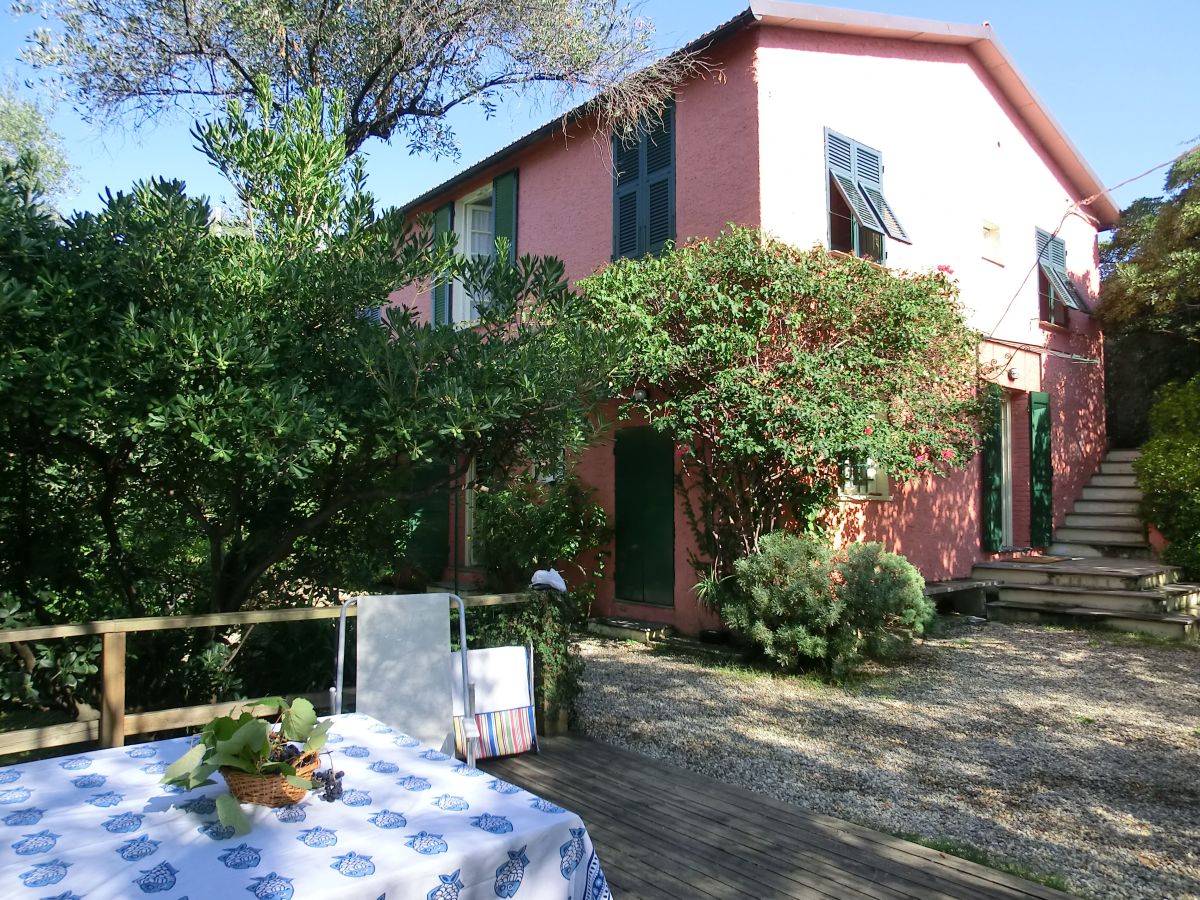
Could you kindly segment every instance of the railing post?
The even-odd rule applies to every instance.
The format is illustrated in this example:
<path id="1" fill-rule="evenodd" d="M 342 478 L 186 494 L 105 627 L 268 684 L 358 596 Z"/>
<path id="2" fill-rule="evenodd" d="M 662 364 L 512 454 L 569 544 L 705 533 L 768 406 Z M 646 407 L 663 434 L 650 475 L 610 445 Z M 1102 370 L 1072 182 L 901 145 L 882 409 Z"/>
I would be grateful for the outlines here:
<path id="1" fill-rule="evenodd" d="M 126 696 L 125 666 L 126 662 L 126 632 L 106 632 L 102 636 L 100 744 L 102 748 L 121 747 L 124 743 L 124 727 Z"/>

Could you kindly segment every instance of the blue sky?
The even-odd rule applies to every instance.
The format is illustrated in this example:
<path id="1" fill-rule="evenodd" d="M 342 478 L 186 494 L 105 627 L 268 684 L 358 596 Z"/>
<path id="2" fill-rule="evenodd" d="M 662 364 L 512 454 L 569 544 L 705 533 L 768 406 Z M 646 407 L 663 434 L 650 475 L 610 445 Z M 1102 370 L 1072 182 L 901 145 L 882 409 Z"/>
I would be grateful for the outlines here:
<path id="1" fill-rule="evenodd" d="M 969 23 L 989 21 L 1026 79 L 1108 187 L 1173 157 L 1200 139 L 1200 47 L 1200 4 L 1192 0 L 986 0 L 864 0 L 853 7 L 886 13 Z M 59 109 L 52 123 L 65 138 L 69 157 L 76 167 L 76 189 L 64 199 L 66 209 L 96 209 L 104 187 L 123 188 L 139 178 L 161 175 L 186 179 L 192 191 L 206 193 L 218 201 L 228 193 L 226 183 L 192 146 L 188 119 L 181 114 L 139 126 L 89 127 L 66 104 Z M 552 117 L 555 112 L 514 97 L 489 121 L 475 110 L 464 110 L 452 117 L 462 148 L 459 160 L 411 157 L 402 146 L 387 146 L 377 141 L 367 145 L 371 189 L 384 204 L 402 203 Z M 742 0 L 648 0 L 641 9 L 657 26 L 659 46 L 665 50 L 679 46 L 734 15 L 746 5 Z M 0 14 L 0 70 L 23 79 L 30 75 L 16 59 L 26 32 L 38 22 Z M 1162 192 L 1162 171 L 1114 193 L 1120 207 L 1139 197 Z M 927 126 L 932 136 L 954 124 L 932 118 Z"/>

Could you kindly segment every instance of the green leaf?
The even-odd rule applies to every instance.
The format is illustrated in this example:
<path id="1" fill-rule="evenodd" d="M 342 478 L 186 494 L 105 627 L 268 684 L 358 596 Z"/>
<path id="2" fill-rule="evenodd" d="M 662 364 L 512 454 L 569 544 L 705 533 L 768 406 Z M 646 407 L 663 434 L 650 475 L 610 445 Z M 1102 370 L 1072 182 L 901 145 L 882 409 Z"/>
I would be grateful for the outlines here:
<path id="1" fill-rule="evenodd" d="M 250 830 L 250 823 L 240 805 L 234 796 L 228 793 L 217 796 L 216 805 L 219 821 L 227 827 L 233 827 L 237 835 L 247 834 Z"/>
<path id="2" fill-rule="evenodd" d="M 227 740 L 217 742 L 216 748 L 218 753 L 232 757 L 237 757 L 247 753 L 251 756 L 257 755 L 266 756 L 269 733 L 269 726 L 265 721 L 253 719 L 244 724 Z"/>
<path id="3" fill-rule="evenodd" d="M 279 710 L 287 707 L 286 701 L 281 697 L 277 696 L 272 696 L 259 699 L 248 705 L 255 706 L 264 706 L 271 709 Z"/>
<path id="4" fill-rule="evenodd" d="M 316 725 L 316 726 L 310 734 L 304 746 L 305 751 L 319 751 L 324 747 L 327 741 L 327 733 L 333 722 L 327 720 Z"/>
<path id="5" fill-rule="evenodd" d="M 281 725 L 284 738 L 290 741 L 303 742 L 307 740 L 317 722 L 317 715 L 311 702 L 303 698 L 297 698 L 283 716 Z"/>
<path id="6" fill-rule="evenodd" d="M 294 775 L 286 775 L 286 779 L 289 784 L 295 787 L 307 790 L 311 790 L 315 787 L 311 780 L 298 777 Z"/>
<path id="7" fill-rule="evenodd" d="M 186 776 L 199 766 L 205 755 L 207 748 L 202 744 L 196 744 L 167 768 L 160 780 L 164 783 L 172 783 Z"/>

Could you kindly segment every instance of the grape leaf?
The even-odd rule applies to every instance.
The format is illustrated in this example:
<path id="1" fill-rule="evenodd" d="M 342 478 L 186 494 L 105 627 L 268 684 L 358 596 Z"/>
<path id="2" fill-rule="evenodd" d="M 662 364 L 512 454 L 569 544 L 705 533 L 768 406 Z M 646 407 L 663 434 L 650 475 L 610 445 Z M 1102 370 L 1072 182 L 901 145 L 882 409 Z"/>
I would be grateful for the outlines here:
<path id="1" fill-rule="evenodd" d="M 167 768 L 161 780 L 165 783 L 170 783 L 185 776 L 199 766 L 206 750 L 204 744 L 196 744 Z"/>
<path id="2" fill-rule="evenodd" d="M 236 835 L 242 835 L 250 832 L 250 823 L 236 798 L 227 793 L 217 797 L 216 805 L 219 821 L 227 827 L 233 827 Z"/>
<path id="3" fill-rule="evenodd" d="M 286 740 L 303 742 L 308 738 L 317 722 L 316 712 L 311 702 L 303 698 L 297 698 L 293 703 L 288 711 L 283 714 L 281 725 L 283 734 Z"/>

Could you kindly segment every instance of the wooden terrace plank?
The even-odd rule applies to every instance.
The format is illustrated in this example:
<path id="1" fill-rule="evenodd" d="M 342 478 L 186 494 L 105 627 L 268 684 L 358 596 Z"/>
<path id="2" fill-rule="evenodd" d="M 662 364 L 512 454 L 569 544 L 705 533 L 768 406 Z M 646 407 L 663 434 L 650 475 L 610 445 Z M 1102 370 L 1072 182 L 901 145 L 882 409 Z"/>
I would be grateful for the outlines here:
<path id="1" fill-rule="evenodd" d="M 578 813 L 590 830 L 617 897 L 671 898 L 781 898 L 785 900 L 826 900 L 833 897 L 879 900 L 1062 900 L 1069 895 L 924 847 L 747 791 L 630 751 L 577 736 L 542 739 L 543 753 L 484 762 L 486 770 Z"/>

